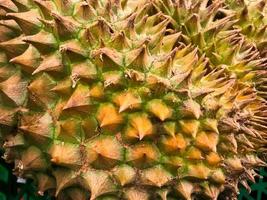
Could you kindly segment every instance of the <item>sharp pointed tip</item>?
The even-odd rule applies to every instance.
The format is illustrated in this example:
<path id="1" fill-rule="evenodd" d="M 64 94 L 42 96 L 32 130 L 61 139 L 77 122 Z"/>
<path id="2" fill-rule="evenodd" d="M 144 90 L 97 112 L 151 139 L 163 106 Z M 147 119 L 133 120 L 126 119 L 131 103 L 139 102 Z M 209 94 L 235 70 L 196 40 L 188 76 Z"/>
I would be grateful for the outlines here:
<path id="1" fill-rule="evenodd" d="M 34 75 L 38 73 L 40 71 L 37 69 L 31 73 L 33 74 L 31 75 Z"/>
<path id="2" fill-rule="evenodd" d="M 14 63 L 16 60 L 16 58 L 13 58 L 9 60 L 10 63 Z"/>
<path id="3" fill-rule="evenodd" d="M 19 129 L 22 130 L 27 130 L 28 126 L 20 126 Z"/>
<path id="4" fill-rule="evenodd" d="M 15 15 L 12 13 L 7 13 L 6 16 L 8 17 L 12 16 L 11 17 Z"/>
<path id="5" fill-rule="evenodd" d="M 145 135 L 143 134 L 139 134 L 139 141 L 141 141 L 144 137 Z"/>

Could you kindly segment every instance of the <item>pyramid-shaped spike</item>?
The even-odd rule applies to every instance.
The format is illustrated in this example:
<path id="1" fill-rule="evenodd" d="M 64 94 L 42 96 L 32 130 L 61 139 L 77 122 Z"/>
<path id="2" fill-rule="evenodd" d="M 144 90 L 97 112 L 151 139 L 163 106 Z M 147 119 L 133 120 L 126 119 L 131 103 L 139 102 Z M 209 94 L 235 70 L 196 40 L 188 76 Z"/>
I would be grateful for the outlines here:
<path id="1" fill-rule="evenodd" d="M 92 170 L 89 170 L 81 176 L 85 179 L 86 185 L 88 185 L 91 192 L 91 195 L 90 200 L 94 200 L 101 195 L 108 193 L 115 192 L 116 190 L 116 186 L 113 182 L 111 178 L 108 174 L 107 172 L 96 170 L 90 169 Z"/>
<path id="2" fill-rule="evenodd" d="M 30 10 L 28 9 L 32 8 L 32 0 L 10 0 L 18 7 L 19 11 L 20 11 L 24 12 Z"/>
<path id="3" fill-rule="evenodd" d="M 23 70 L 29 73 L 31 73 L 36 69 L 39 64 L 41 59 L 40 56 L 39 52 L 32 46 L 30 45 L 26 51 L 22 54 L 18 56 L 11 59 L 10 62 L 15 64 L 19 64 Z"/>
<path id="4" fill-rule="evenodd" d="M 30 146 L 22 155 L 21 161 L 20 161 L 18 166 L 19 170 L 23 171 L 32 170 L 44 170 L 48 167 L 48 163 L 46 160 L 44 155 L 41 151 L 41 150 L 34 146 Z"/>
<path id="5" fill-rule="evenodd" d="M 118 113 L 118 112 L 115 107 L 111 104 L 104 104 L 99 107 L 97 118 L 99 122 L 100 126 L 101 127 L 105 127 L 105 126 L 121 124 L 123 120 L 122 115 Z"/>
<path id="6" fill-rule="evenodd" d="M 89 96 L 89 89 L 86 85 L 78 84 L 78 85 L 66 104 L 63 109 L 65 110 L 70 109 L 72 109 L 83 112 L 86 112 L 91 108 L 92 104 L 92 103 Z"/>
<path id="7" fill-rule="evenodd" d="M 52 18 L 51 14 L 55 9 L 55 8 L 54 4 L 50 1 L 37 0 L 33 0 L 38 7 L 39 7 L 42 12 L 43 16 L 44 14 L 45 19 L 51 20 Z"/>
<path id="8" fill-rule="evenodd" d="M 198 103 L 191 99 L 184 101 L 183 107 L 181 108 L 181 112 L 183 115 L 192 117 L 196 119 L 200 119 L 199 118 L 201 115 L 202 114 L 200 106 Z"/>
<path id="9" fill-rule="evenodd" d="M 55 83 L 50 76 L 44 73 L 40 76 L 36 77 L 36 79 L 29 84 L 28 89 L 30 93 L 30 99 L 32 99 L 35 103 L 40 104 L 41 102 L 41 106 L 49 107 L 53 105 L 54 104 L 56 99 L 56 95 L 52 92 L 50 91 L 55 85 Z"/>
<path id="10" fill-rule="evenodd" d="M 82 163 L 81 153 L 77 145 L 76 144 L 66 143 L 62 143 L 58 142 L 60 143 L 55 143 L 52 145 L 51 146 L 49 150 L 49 154 L 51 155 L 51 162 L 52 162 L 58 165 L 63 166 L 73 167 L 74 168 L 80 166 Z"/>
<path id="11" fill-rule="evenodd" d="M 44 115 L 39 115 L 37 114 L 30 117 L 29 116 L 27 120 L 27 116 L 25 116 L 25 118 L 22 122 L 21 126 L 18 128 L 21 130 L 32 135 L 32 137 L 37 139 L 40 137 L 47 139 L 51 139 L 53 135 L 53 129 L 52 122 L 53 124 L 52 117 L 47 113 L 42 114 Z M 31 121 L 27 121 L 30 119 L 31 119 Z"/>
<path id="12" fill-rule="evenodd" d="M 16 5 L 10 0 L 0 0 L 0 8 L 1 8 L 8 12 L 18 12 L 18 9 Z"/>
<path id="13" fill-rule="evenodd" d="M 28 43 L 27 45 L 24 41 L 23 43 L 23 36 L 19 36 L 21 37 L 14 38 L 10 40 L 6 41 L 0 43 L 0 48 L 5 50 L 8 54 L 9 55 L 11 56 L 9 57 L 14 57 L 20 55 L 28 48 Z"/>
<path id="14" fill-rule="evenodd" d="M 150 63 L 149 58 L 149 53 L 146 45 L 145 44 L 143 45 L 137 49 L 135 49 L 127 53 L 125 60 L 126 66 L 128 66 L 134 69 L 137 69 L 141 71 L 146 71 L 144 70 L 148 69 Z"/>
<path id="15" fill-rule="evenodd" d="M 173 178 L 171 174 L 161 166 L 159 165 L 154 166 L 154 167 L 143 170 L 141 174 L 141 179 L 145 184 L 154 186 L 159 187 L 161 187 L 168 183 L 168 182 L 172 180 L 172 178 Z"/>
<path id="16" fill-rule="evenodd" d="M 137 96 L 130 92 L 126 92 L 115 96 L 114 101 L 119 107 L 119 112 L 122 112 L 128 109 L 132 109 L 140 107 L 141 102 L 141 98 L 138 96 Z"/>
<path id="17" fill-rule="evenodd" d="M 0 120 L 0 124 L 8 126 L 12 126 L 15 125 L 16 121 L 16 118 L 17 110 L 12 109 L 8 109 L 2 108 L 0 106 L 0 114 L 1 112 Z"/>
<path id="18" fill-rule="evenodd" d="M 149 196 L 146 191 L 133 187 L 131 187 L 124 191 L 124 196 L 126 200 L 136 200 L 134 199 L 143 200 L 148 200 L 149 198 Z"/>
<path id="19" fill-rule="evenodd" d="M 43 71 L 48 72 L 63 72 L 64 67 L 63 66 L 62 60 L 60 56 L 55 54 L 51 54 L 53 55 L 46 56 L 34 72 L 32 73 L 33 75 Z"/>
<path id="20" fill-rule="evenodd" d="M 28 85 L 27 81 L 22 78 L 20 73 L 16 73 L 8 79 L 3 82 L 0 83 L 0 89 L 7 97 L 13 101 L 16 105 L 21 106 L 25 101 L 27 93 L 27 85 Z"/>
<path id="21" fill-rule="evenodd" d="M 60 15 L 54 12 L 52 12 L 52 15 L 54 19 L 56 26 L 56 30 L 59 37 L 63 39 L 68 39 L 74 37 L 74 35 L 78 32 L 79 28 L 79 26 L 73 19 L 63 16 Z"/>
<path id="22" fill-rule="evenodd" d="M 70 78 L 67 78 L 63 80 L 58 82 L 56 86 L 51 89 L 50 91 L 57 92 L 61 94 L 70 94 L 72 90 L 72 82 Z"/>
<path id="23" fill-rule="evenodd" d="M 151 122 L 148 117 L 148 115 L 144 114 L 135 114 L 131 116 L 130 117 L 130 125 L 137 130 L 139 138 L 139 140 L 142 140 L 145 136 L 149 136 L 149 135 L 153 134 L 153 127 Z"/>
<path id="24" fill-rule="evenodd" d="M 56 49 L 58 45 L 57 46 L 57 42 L 53 35 L 53 34 L 44 31 L 40 31 L 40 32 L 36 34 L 31 36 L 27 36 L 23 38 L 23 42 L 24 41 L 31 44 L 42 54 L 46 54 Z"/>
<path id="25" fill-rule="evenodd" d="M 96 58 L 98 63 L 102 65 L 99 66 L 106 68 L 115 69 L 122 66 L 123 64 L 123 58 L 121 53 L 109 48 L 105 47 L 94 51 L 92 54 L 93 57 Z"/>
<path id="26" fill-rule="evenodd" d="M 96 18 L 97 14 L 95 10 L 90 4 L 89 2 L 85 1 L 81 2 L 80 2 L 76 4 L 75 5 L 74 12 L 74 16 L 78 19 L 82 21 L 80 22 L 87 22 L 88 20 L 92 20 Z"/>
<path id="27" fill-rule="evenodd" d="M 15 32 L 21 32 L 21 29 L 15 20 L 11 19 L 6 19 L 8 20 L 0 20 L 0 25 L 5 26 L 10 29 L 14 31 Z"/>
<path id="28" fill-rule="evenodd" d="M 76 64 L 72 66 L 71 79 L 72 77 L 72 79 L 75 86 L 75 80 L 82 79 L 87 81 L 94 80 L 97 78 L 97 70 L 95 65 L 94 65 L 90 62 L 81 62 L 83 63 Z"/>
<path id="29" fill-rule="evenodd" d="M 30 11 L 19 13 L 8 13 L 7 16 L 15 20 L 21 28 L 24 34 L 25 33 L 27 35 L 32 35 L 38 32 L 40 28 L 41 24 L 39 20 L 37 19 L 41 16 L 39 14 L 36 10 L 32 10 Z"/>
<path id="30" fill-rule="evenodd" d="M 168 118 L 171 118 L 172 114 L 172 112 L 173 112 L 171 108 L 165 104 L 162 100 L 158 99 L 154 99 L 154 100 L 148 102 L 147 106 L 149 111 L 152 113 L 162 121 L 164 121 Z"/>
<path id="31" fill-rule="evenodd" d="M 88 57 L 87 53 L 78 41 L 73 40 L 68 42 L 60 46 L 60 51 L 61 53 L 66 55 L 72 62 L 75 62 L 86 59 Z"/>

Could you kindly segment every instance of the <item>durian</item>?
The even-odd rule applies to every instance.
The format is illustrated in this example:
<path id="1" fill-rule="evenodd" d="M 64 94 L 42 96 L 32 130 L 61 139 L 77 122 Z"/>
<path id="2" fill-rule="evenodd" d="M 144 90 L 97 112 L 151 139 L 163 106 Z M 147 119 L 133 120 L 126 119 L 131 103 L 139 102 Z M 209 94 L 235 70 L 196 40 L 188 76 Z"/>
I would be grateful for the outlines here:
<path id="1" fill-rule="evenodd" d="M 33 179 L 40 195 L 48 193 L 60 200 L 112 200 L 123 199 L 127 200 L 222 199 L 237 199 L 239 183 L 248 188 L 247 181 L 253 181 L 259 167 L 266 166 L 267 154 L 267 52 L 266 45 L 267 9 L 264 0 L 249 1 L 245 0 L 234 1 L 230 0 L 0 0 L 0 134 L 1 144 L 5 151 L 4 158 L 7 162 L 14 163 L 14 174 L 19 177 Z"/>

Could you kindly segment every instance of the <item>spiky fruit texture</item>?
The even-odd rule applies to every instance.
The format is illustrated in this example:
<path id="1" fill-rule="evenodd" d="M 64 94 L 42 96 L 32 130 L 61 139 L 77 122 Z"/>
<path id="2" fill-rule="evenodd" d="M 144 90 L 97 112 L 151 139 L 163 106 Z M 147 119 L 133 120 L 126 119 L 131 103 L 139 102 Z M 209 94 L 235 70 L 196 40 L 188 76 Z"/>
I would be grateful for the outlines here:
<path id="1" fill-rule="evenodd" d="M 247 187 L 247 180 L 253 181 L 258 167 L 266 165 L 267 123 L 267 83 L 266 40 L 267 14 L 264 0 L 249 1 L 209 0 L 0 0 L 0 92 L 0 115 L 1 133 L 6 161 L 15 163 L 14 173 L 18 176 L 35 179 L 40 195 L 47 191 L 59 199 L 90 200 L 116 199 L 135 200 L 159 199 L 164 200 L 181 199 L 236 199 L 239 182 Z"/>

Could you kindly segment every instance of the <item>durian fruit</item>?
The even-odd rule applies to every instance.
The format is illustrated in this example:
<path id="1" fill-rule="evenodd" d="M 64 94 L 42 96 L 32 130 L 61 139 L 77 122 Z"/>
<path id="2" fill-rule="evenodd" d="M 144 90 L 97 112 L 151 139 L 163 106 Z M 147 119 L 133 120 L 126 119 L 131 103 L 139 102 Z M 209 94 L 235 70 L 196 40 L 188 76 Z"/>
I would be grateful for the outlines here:
<path id="1" fill-rule="evenodd" d="M 223 0 L 82 0 L 0 0 L 0 137 L 5 151 L 4 158 L 15 165 L 14 172 L 18 177 L 34 179 L 40 195 L 48 193 L 60 200 L 112 200 L 123 199 L 127 200 L 220 199 L 237 199 L 239 184 L 243 184 L 249 191 L 248 180 L 253 181 L 259 167 L 266 166 L 267 153 L 267 80 L 266 55 L 259 44 L 267 39 L 264 34 L 259 41 L 255 36 L 247 37 L 240 15 L 245 4 L 235 5 Z M 265 20 L 265 9 L 258 9 L 261 14 Z"/>

